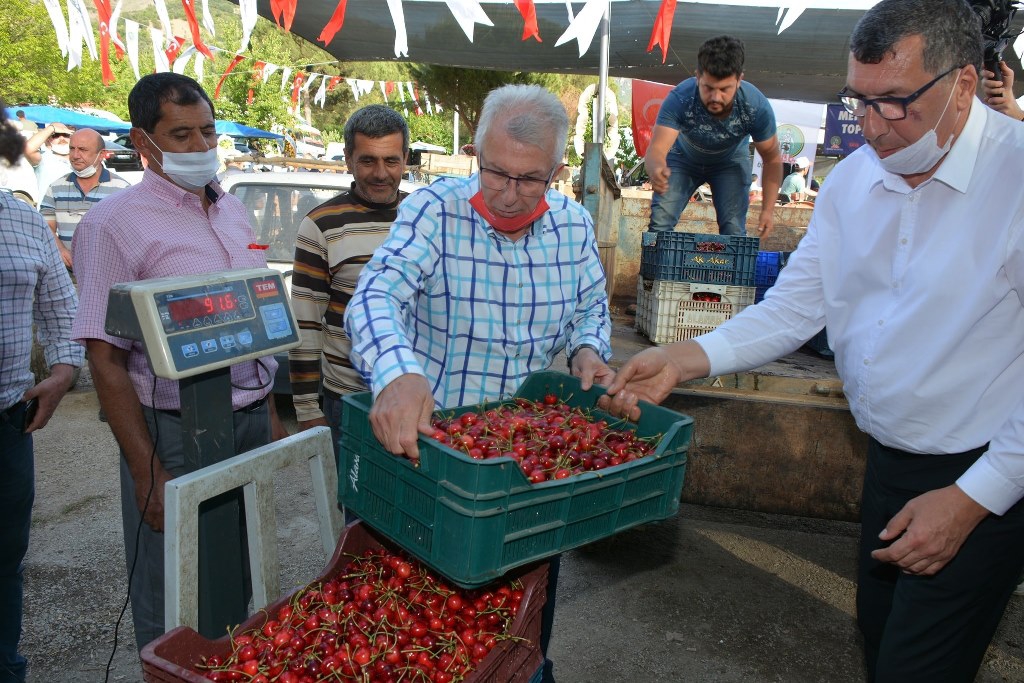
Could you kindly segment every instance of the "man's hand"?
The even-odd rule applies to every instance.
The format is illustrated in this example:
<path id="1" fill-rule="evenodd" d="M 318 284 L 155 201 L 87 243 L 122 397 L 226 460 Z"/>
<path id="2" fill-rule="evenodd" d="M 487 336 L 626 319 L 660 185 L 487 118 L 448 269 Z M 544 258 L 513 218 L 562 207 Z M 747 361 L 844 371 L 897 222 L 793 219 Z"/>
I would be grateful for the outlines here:
<path id="1" fill-rule="evenodd" d="M 50 376 L 25 392 L 23 400 L 34 398 L 38 401 L 38 409 L 32 422 L 26 425 L 25 432 L 30 433 L 45 427 L 63 397 L 70 388 L 74 372 L 74 366 L 63 364 L 56 364 L 51 367 Z"/>
<path id="2" fill-rule="evenodd" d="M 759 216 L 757 229 L 759 238 L 763 239 L 768 237 L 772 232 L 774 228 L 774 202 L 762 202 L 762 207 Z"/>
<path id="3" fill-rule="evenodd" d="M 955 556 L 970 533 L 990 512 L 970 498 L 956 484 L 947 487 L 927 492 L 909 501 L 888 523 L 879 535 L 880 540 L 889 541 L 896 540 L 887 547 L 873 551 L 871 556 L 876 560 L 898 565 L 905 573 L 919 575 L 934 575 Z"/>
<path id="4" fill-rule="evenodd" d="M 573 376 L 580 378 L 582 391 L 587 391 L 595 384 L 606 386 L 614 380 L 615 372 L 605 364 L 599 354 L 589 347 L 585 347 L 578 350 L 573 356 L 570 371 Z"/>
<path id="5" fill-rule="evenodd" d="M 153 476 L 151 480 L 148 465 L 142 472 L 133 472 L 132 477 L 135 487 L 135 496 L 137 507 L 143 514 L 143 520 L 156 532 L 164 532 L 164 485 L 173 478 L 163 467 L 155 453 L 152 457 Z"/>
<path id="6" fill-rule="evenodd" d="M 63 240 L 57 239 L 58 250 L 64 265 L 69 269 L 73 269 L 73 261 L 72 252 L 64 245 Z"/>
<path id="7" fill-rule="evenodd" d="M 652 189 L 655 193 L 662 194 L 668 190 L 671 171 L 667 165 L 663 164 L 659 166 L 653 166 L 648 170 L 648 174 Z"/>
<path id="8" fill-rule="evenodd" d="M 1000 60 L 999 67 L 1001 74 L 998 76 L 992 72 L 984 69 L 982 71 L 982 87 L 985 103 L 994 110 L 1018 120 L 1024 120 L 1024 113 L 1013 96 L 1014 74 L 1011 68 Z M 994 80 L 999 77 L 1002 80 Z"/>
<path id="9" fill-rule="evenodd" d="M 275 395 L 271 392 L 267 397 L 268 407 L 268 413 L 271 429 L 271 441 L 277 441 L 285 438 L 290 435 L 280 419 L 276 407 Z"/>
<path id="10" fill-rule="evenodd" d="M 370 422 L 375 436 L 388 451 L 396 455 L 403 455 L 416 462 L 419 457 L 417 442 L 418 434 L 431 435 L 434 430 L 430 421 L 434 408 L 434 399 L 428 383 L 424 376 L 416 374 L 405 374 L 394 380 L 381 391 L 374 402 L 369 414 Z"/>

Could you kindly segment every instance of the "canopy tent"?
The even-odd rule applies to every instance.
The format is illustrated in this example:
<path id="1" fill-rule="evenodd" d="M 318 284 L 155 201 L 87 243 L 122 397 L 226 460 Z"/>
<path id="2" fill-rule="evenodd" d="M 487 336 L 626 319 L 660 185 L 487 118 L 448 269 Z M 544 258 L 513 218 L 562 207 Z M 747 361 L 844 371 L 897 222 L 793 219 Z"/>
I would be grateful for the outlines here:
<path id="1" fill-rule="evenodd" d="M 610 0 L 610 75 L 675 84 L 693 74 L 698 46 L 709 37 L 729 32 L 746 42 L 745 77 L 771 98 L 824 103 L 837 101 L 835 95 L 845 82 L 850 34 L 857 20 L 876 0 L 805 0 L 799 3 L 782 0 L 679 0 L 675 13 L 666 63 L 658 46 L 648 54 L 647 47 L 662 0 Z M 599 69 L 600 38 L 596 35 L 582 58 L 576 40 L 554 46 L 570 24 L 565 0 L 534 0 L 541 41 L 522 39 L 524 21 L 512 0 L 480 2 L 480 7 L 494 26 L 472 23 L 473 41 L 469 39 L 446 2 L 439 0 L 400 0 L 408 42 L 408 55 L 399 60 L 487 69 L 596 74 Z M 348 0 L 343 25 L 325 49 L 340 61 L 395 60 L 396 23 L 381 0 Z M 298 3 L 291 32 L 315 43 L 338 4 L 333 0 Z M 257 0 L 258 13 L 272 21 L 271 0 Z M 1004 56 L 1015 70 L 1021 64 L 1011 49 Z M 570 3 L 577 15 L 583 13 L 583 3 Z M 1019 14 L 1013 25 L 1018 26 L 1024 18 Z"/>
<path id="2" fill-rule="evenodd" d="M 283 139 L 284 136 L 257 128 L 229 121 L 221 120 L 215 120 L 215 128 L 217 134 L 225 134 L 234 137 L 253 138 Z"/>
<path id="3" fill-rule="evenodd" d="M 73 128 L 91 128 L 102 134 L 113 133 L 127 133 L 131 127 L 130 123 L 87 114 L 57 107 L 45 105 L 26 105 L 22 106 L 8 106 L 7 111 L 8 118 L 15 118 L 16 111 L 24 111 L 26 118 L 38 124 L 44 125 L 49 123 L 58 122 Z"/>
<path id="4" fill-rule="evenodd" d="M 443 154 L 447 154 L 447 148 L 441 146 L 420 141 L 415 141 L 409 145 L 410 150 L 415 150 L 431 152 L 435 152 Z"/>

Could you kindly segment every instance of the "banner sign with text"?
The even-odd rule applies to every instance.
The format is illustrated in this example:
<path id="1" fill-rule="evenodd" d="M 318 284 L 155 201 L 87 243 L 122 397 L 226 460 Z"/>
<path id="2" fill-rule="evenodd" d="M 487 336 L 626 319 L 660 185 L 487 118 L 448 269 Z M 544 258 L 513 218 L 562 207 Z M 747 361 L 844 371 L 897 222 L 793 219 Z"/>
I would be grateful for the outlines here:
<path id="1" fill-rule="evenodd" d="M 845 156 L 851 153 L 864 144 L 861 126 L 856 117 L 851 114 L 840 104 L 828 104 L 827 108 L 825 126 L 824 142 L 822 154 L 826 156 Z"/>

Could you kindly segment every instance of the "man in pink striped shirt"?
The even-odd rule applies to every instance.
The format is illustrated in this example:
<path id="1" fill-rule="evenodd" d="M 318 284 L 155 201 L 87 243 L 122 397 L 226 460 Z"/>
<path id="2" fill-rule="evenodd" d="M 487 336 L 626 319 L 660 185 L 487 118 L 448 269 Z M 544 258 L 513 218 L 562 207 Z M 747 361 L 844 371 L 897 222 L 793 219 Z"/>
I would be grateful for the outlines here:
<path id="1" fill-rule="evenodd" d="M 147 75 L 133 87 L 128 100 L 133 145 L 150 162 L 141 182 L 99 202 L 81 221 L 71 242 L 81 301 L 71 337 L 85 346 L 99 399 L 120 447 L 122 512 L 128 569 L 138 557 L 130 582 L 134 624 L 139 648 L 164 633 L 163 494 L 166 481 L 185 473 L 178 382 L 157 378 L 151 373 L 141 344 L 105 334 L 108 291 L 114 283 L 266 266 L 262 251 L 250 249 L 254 239 L 244 206 L 232 195 L 224 193 L 214 179 L 218 166 L 213 104 L 197 82 L 174 72 Z M 231 375 L 236 453 L 244 452 L 284 435 L 270 393 L 276 365 L 272 356 L 232 366 Z"/>

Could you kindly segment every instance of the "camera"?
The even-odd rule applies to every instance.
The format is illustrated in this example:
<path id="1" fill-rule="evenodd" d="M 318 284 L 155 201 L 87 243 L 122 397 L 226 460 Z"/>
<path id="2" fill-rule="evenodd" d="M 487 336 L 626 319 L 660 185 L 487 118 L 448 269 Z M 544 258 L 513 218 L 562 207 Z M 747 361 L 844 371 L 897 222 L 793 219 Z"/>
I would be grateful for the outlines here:
<path id="1" fill-rule="evenodd" d="M 971 0 L 970 5 L 982 21 L 982 31 L 984 42 L 984 67 L 995 74 L 999 74 L 998 62 L 1002 60 L 1002 52 L 1016 34 L 1010 28 L 1011 21 L 1019 6 L 1017 0 Z"/>

